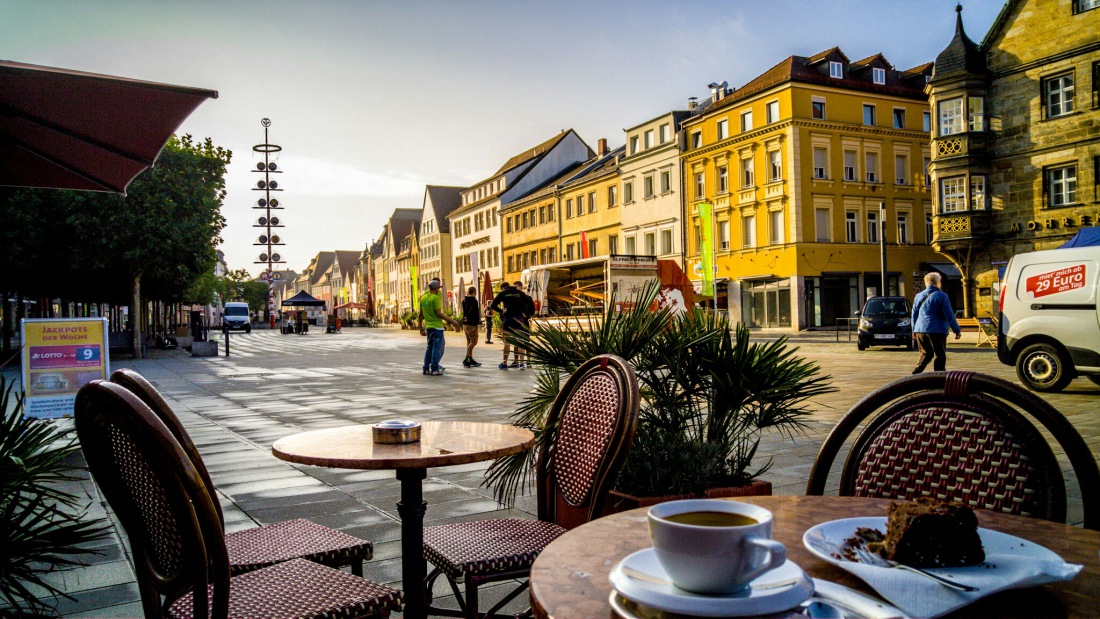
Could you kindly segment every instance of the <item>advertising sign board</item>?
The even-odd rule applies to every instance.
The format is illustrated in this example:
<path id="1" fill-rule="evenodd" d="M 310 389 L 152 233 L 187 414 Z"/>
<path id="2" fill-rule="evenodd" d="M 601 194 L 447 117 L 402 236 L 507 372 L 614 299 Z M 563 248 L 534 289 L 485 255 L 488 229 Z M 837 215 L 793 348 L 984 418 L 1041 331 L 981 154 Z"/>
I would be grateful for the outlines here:
<path id="1" fill-rule="evenodd" d="M 106 318 L 66 318 L 62 319 L 24 319 L 21 325 L 22 343 L 22 378 L 25 397 L 25 413 L 28 417 L 55 418 L 73 414 L 76 394 L 80 387 L 95 379 L 107 379 L 109 372 Z"/>

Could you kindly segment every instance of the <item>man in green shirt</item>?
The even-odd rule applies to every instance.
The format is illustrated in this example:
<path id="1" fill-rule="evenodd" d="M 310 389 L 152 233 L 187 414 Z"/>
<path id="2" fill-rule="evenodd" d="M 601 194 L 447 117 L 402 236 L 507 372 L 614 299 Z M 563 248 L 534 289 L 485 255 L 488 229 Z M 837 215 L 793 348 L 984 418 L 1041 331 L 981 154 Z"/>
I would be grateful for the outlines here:
<path id="1" fill-rule="evenodd" d="M 445 344 L 445 322 L 459 328 L 459 323 L 444 314 L 442 307 L 442 300 L 440 292 L 440 280 L 432 279 L 428 285 L 428 289 L 419 301 L 418 327 L 421 335 L 427 337 L 427 345 L 423 365 L 423 374 L 436 376 L 443 375 L 443 370 L 439 365 L 444 352 Z"/>

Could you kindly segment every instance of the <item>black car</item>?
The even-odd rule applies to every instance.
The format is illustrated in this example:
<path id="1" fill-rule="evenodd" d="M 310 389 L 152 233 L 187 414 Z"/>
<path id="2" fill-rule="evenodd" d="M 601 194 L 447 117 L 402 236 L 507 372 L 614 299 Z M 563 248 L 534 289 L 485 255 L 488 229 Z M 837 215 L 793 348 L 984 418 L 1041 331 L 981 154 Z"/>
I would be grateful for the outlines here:
<path id="1" fill-rule="evenodd" d="M 898 296 L 881 296 L 868 299 L 862 312 L 855 312 L 859 319 L 857 346 L 859 350 L 865 350 L 868 346 L 901 345 L 912 351 L 915 346 L 912 337 L 911 308 L 907 298 Z"/>

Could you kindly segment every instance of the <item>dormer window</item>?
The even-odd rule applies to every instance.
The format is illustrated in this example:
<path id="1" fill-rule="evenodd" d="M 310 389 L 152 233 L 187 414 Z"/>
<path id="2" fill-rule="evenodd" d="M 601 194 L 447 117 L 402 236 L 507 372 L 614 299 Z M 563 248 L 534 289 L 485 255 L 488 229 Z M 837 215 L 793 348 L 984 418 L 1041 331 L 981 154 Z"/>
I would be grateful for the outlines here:
<path id="1" fill-rule="evenodd" d="M 886 74 L 885 70 L 881 68 L 873 68 L 872 71 L 873 84 L 883 85 L 885 84 Z"/>
<path id="2" fill-rule="evenodd" d="M 843 77 L 843 67 L 841 62 L 833 61 L 829 61 L 830 76 L 831 78 L 842 79 Z"/>

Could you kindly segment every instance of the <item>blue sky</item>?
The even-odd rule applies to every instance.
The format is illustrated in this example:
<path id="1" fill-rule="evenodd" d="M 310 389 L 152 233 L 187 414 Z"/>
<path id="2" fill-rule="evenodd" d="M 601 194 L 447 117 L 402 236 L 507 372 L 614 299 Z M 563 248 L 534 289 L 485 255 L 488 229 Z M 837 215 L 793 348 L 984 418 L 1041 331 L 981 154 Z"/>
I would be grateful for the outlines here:
<path id="1" fill-rule="evenodd" d="M 601 137 L 613 147 L 624 143 L 623 129 L 673 109 L 684 109 L 688 97 L 708 95 L 707 83 L 724 81 L 737 88 L 790 55 L 809 55 L 839 45 L 853 61 L 880 52 L 900 70 L 933 60 L 953 37 L 955 0 L 904 0 L 551 1 L 287 1 L 0 0 L 0 59 L 46 65 L 219 90 L 220 98 L 204 103 L 179 130 L 234 150 L 224 214 L 227 220 L 223 246 L 230 268 L 246 268 L 255 274 L 255 201 L 252 145 L 264 141 L 260 118 L 271 118 L 270 140 L 284 147 L 280 158 L 286 266 L 300 271 L 318 250 L 359 249 L 375 238 L 394 207 L 420 208 L 425 184 L 467 185 L 491 175 L 506 159 L 570 127 L 593 147 Z M 965 2 L 963 15 L 969 37 L 980 42 L 1002 6 L 999 0 Z"/>

